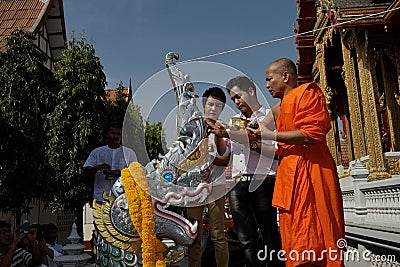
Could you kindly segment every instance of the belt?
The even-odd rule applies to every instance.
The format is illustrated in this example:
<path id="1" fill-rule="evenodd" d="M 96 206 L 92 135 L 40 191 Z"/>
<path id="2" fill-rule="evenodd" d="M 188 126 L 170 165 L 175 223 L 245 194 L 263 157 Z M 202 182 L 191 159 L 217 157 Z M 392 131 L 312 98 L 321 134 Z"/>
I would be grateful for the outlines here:
<path id="1" fill-rule="evenodd" d="M 275 176 L 273 175 L 267 175 L 267 176 L 259 174 L 244 174 L 236 178 L 236 182 L 247 182 L 253 180 L 263 180 L 267 178 L 275 178 Z"/>

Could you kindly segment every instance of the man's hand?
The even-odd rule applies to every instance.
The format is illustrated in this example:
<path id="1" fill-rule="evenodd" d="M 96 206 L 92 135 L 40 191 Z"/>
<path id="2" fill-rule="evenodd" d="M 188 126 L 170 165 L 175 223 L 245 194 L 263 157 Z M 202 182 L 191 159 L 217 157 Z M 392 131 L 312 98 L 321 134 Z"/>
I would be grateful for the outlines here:
<path id="1" fill-rule="evenodd" d="M 228 126 L 229 125 L 224 122 L 219 120 L 218 121 L 212 120 L 214 119 L 205 118 L 205 121 L 208 127 L 208 133 L 213 133 L 218 137 L 224 137 L 228 138 L 229 136 L 227 131 L 226 130 L 226 129 Z"/>
<path id="2" fill-rule="evenodd" d="M 111 166 L 106 163 L 102 163 L 104 164 L 97 165 L 94 167 L 98 170 L 104 170 L 102 171 L 106 170 L 110 170 L 111 168 Z"/>
<path id="3" fill-rule="evenodd" d="M 121 176 L 121 171 L 119 170 L 104 170 L 103 173 L 107 176 L 106 178 L 107 180 L 107 177 L 117 178 Z"/>
<path id="4" fill-rule="evenodd" d="M 15 229 L 13 235 L 13 244 L 16 246 L 20 245 L 19 244 L 26 235 L 26 233 L 24 233 L 19 227 Z"/>
<path id="5" fill-rule="evenodd" d="M 276 141 L 276 134 L 275 132 L 270 130 L 263 122 L 259 123 L 259 127 L 256 129 L 249 127 L 246 128 L 247 131 L 249 136 L 249 139 L 258 139 L 271 140 Z"/>
<path id="6" fill-rule="evenodd" d="M 84 168 L 83 170 L 83 174 L 88 177 L 94 178 L 95 175 L 97 171 L 103 171 L 110 170 L 111 168 L 111 166 L 105 163 L 94 166 L 89 166 Z"/>

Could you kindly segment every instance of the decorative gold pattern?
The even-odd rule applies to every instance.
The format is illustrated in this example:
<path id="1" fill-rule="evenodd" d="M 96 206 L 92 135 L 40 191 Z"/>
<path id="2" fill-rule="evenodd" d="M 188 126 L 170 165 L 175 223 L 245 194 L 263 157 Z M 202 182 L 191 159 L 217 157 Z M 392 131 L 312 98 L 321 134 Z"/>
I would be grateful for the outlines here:
<path id="1" fill-rule="evenodd" d="M 349 118 L 345 125 L 352 133 L 348 136 L 350 160 L 359 159 L 368 155 L 370 160 L 366 165 L 370 172 L 369 179 L 372 180 L 388 178 L 395 173 L 399 173 L 399 161 L 384 161 L 379 124 L 379 102 L 377 74 L 376 75 L 378 55 L 377 43 L 384 44 L 383 47 L 391 46 L 390 51 L 386 51 L 397 72 L 397 84 L 392 96 L 392 103 L 400 106 L 400 93 L 399 89 L 400 81 L 400 56 L 400 47 L 389 40 L 383 40 L 375 35 L 371 36 L 369 32 L 362 27 L 340 29 L 343 60 L 343 77 L 347 90 Z M 333 27 L 328 27 L 314 33 L 316 52 L 315 63 L 318 67 L 312 70 L 314 81 L 318 80 L 327 100 L 329 112 L 333 114 L 335 103 L 332 103 L 325 65 L 325 47 L 332 45 L 332 39 L 337 30 Z M 339 18 L 338 9 L 334 6 L 334 2 L 329 0 L 321 0 L 317 2 L 316 15 L 317 19 L 314 28 L 322 28 L 331 25 L 331 18 Z M 338 165 L 340 161 L 338 155 L 339 148 L 336 144 L 335 131 L 336 122 L 332 115 L 332 123 L 333 129 L 327 136 L 328 145 Z M 392 143 L 400 142 L 394 132 L 400 132 L 400 120 L 388 114 L 391 134 L 395 139 Z M 384 73 L 383 78 L 388 88 L 393 88 L 393 76 L 388 80 Z M 399 110 L 392 107 L 392 112 Z M 368 21 L 373 24 L 374 18 Z M 340 176 L 348 176 L 347 172 Z M 398 147 L 393 150 L 398 152 Z M 388 98 L 388 92 L 384 92 Z M 388 71 L 393 72 L 390 68 Z"/>
<path id="2" fill-rule="evenodd" d="M 351 168 L 350 167 L 343 173 L 338 175 L 340 179 L 346 177 L 350 176 Z"/>
<path id="3" fill-rule="evenodd" d="M 390 174 L 393 175 L 400 175 L 400 159 L 388 159 L 386 162 L 386 167 Z"/>
<path id="4" fill-rule="evenodd" d="M 354 47 L 356 42 L 354 41 L 356 40 L 354 31 L 346 31 L 342 33 L 342 49 L 344 64 L 343 68 L 345 73 L 345 79 L 344 79 L 347 90 L 348 101 L 349 105 L 350 121 L 353 122 L 351 126 L 352 137 L 355 158 L 360 158 L 367 155 L 365 146 L 364 137 L 364 131 L 362 123 L 358 123 L 362 121 L 362 117 L 360 105 L 360 101 L 358 91 L 359 85 L 357 79 L 356 69 L 354 63 L 354 59 L 352 58 L 351 51 Z"/>
<path id="5" fill-rule="evenodd" d="M 137 255 L 140 251 L 140 246 L 141 242 L 140 237 L 136 238 L 130 238 L 132 237 L 122 235 L 116 231 L 111 222 L 111 217 L 110 213 L 111 209 L 111 204 L 114 200 L 116 198 L 112 196 L 108 197 L 104 192 L 103 197 L 104 199 L 103 204 L 98 204 L 95 200 L 93 203 L 93 215 L 96 227 L 106 241 L 116 247 L 133 252 Z"/>
<path id="6" fill-rule="evenodd" d="M 320 83 L 319 85 L 327 99 L 327 104 L 329 113 L 331 114 L 330 106 L 332 97 L 332 92 L 327 85 L 325 63 L 325 52 L 324 43 L 316 43 L 317 50 L 316 59 L 318 66 L 320 77 Z M 336 144 L 335 131 L 336 133 L 335 122 L 331 115 L 331 121 L 332 129 L 328 132 L 327 137 L 327 141 L 329 149 L 337 165 L 341 165 L 341 159 L 336 148 Z"/>
<path id="7" fill-rule="evenodd" d="M 208 160 L 209 155 L 208 150 L 208 138 L 205 138 L 201 140 L 196 149 L 195 149 L 183 160 L 177 165 L 179 174 L 180 175 L 191 170 L 196 166 L 203 166 Z"/>
<path id="8" fill-rule="evenodd" d="M 363 104 L 364 120 L 365 118 L 366 139 L 368 154 L 370 158 L 369 162 L 371 166 L 369 177 L 370 180 L 375 180 L 389 178 L 390 174 L 386 171 L 380 136 L 377 109 L 377 103 L 376 94 L 372 77 L 375 70 L 376 59 L 374 51 L 369 47 L 368 40 L 368 31 L 364 30 L 364 35 L 358 38 L 358 44 L 356 48 L 359 58 L 358 67 L 360 75 L 361 91 Z"/>

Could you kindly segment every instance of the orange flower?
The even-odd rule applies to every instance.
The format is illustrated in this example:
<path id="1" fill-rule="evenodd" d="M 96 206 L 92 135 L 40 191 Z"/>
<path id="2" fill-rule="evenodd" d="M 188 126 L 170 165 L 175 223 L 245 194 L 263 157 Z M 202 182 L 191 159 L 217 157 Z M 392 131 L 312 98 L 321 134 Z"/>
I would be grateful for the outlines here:
<path id="1" fill-rule="evenodd" d="M 152 207 L 152 200 L 149 192 L 149 188 L 147 178 L 141 165 L 137 161 L 130 164 L 129 169 L 122 169 L 122 182 L 123 182 L 127 200 L 129 207 L 129 212 L 135 227 L 139 234 L 142 240 L 142 249 L 143 267 L 165 267 L 166 265 L 163 254 L 166 249 L 166 245 L 159 240 L 157 238 L 155 234 L 155 218 L 154 211 Z"/>

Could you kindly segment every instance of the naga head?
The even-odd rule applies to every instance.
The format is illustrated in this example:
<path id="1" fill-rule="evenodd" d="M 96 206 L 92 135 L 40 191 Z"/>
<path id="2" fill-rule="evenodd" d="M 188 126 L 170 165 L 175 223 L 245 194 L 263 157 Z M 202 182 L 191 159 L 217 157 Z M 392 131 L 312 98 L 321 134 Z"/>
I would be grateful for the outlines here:
<path id="1" fill-rule="evenodd" d="M 184 74 L 174 63 L 174 59 L 179 59 L 179 55 L 175 53 L 171 52 L 166 55 L 165 61 L 169 76 L 173 86 L 176 98 L 177 106 L 176 125 L 177 139 L 169 149 L 167 153 L 158 160 L 154 160 L 147 164 L 145 168 L 149 182 L 151 195 L 161 203 L 165 203 L 165 205 L 184 206 L 194 206 L 201 205 L 209 194 L 211 190 L 209 183 L 212 164 L 212 155 L 206 134 L 206 125 L 204 121 L 202 113 L 198 107 L 197 102 L 199 97 L 194 93 L 195 89 L 188 74 Z"/>

